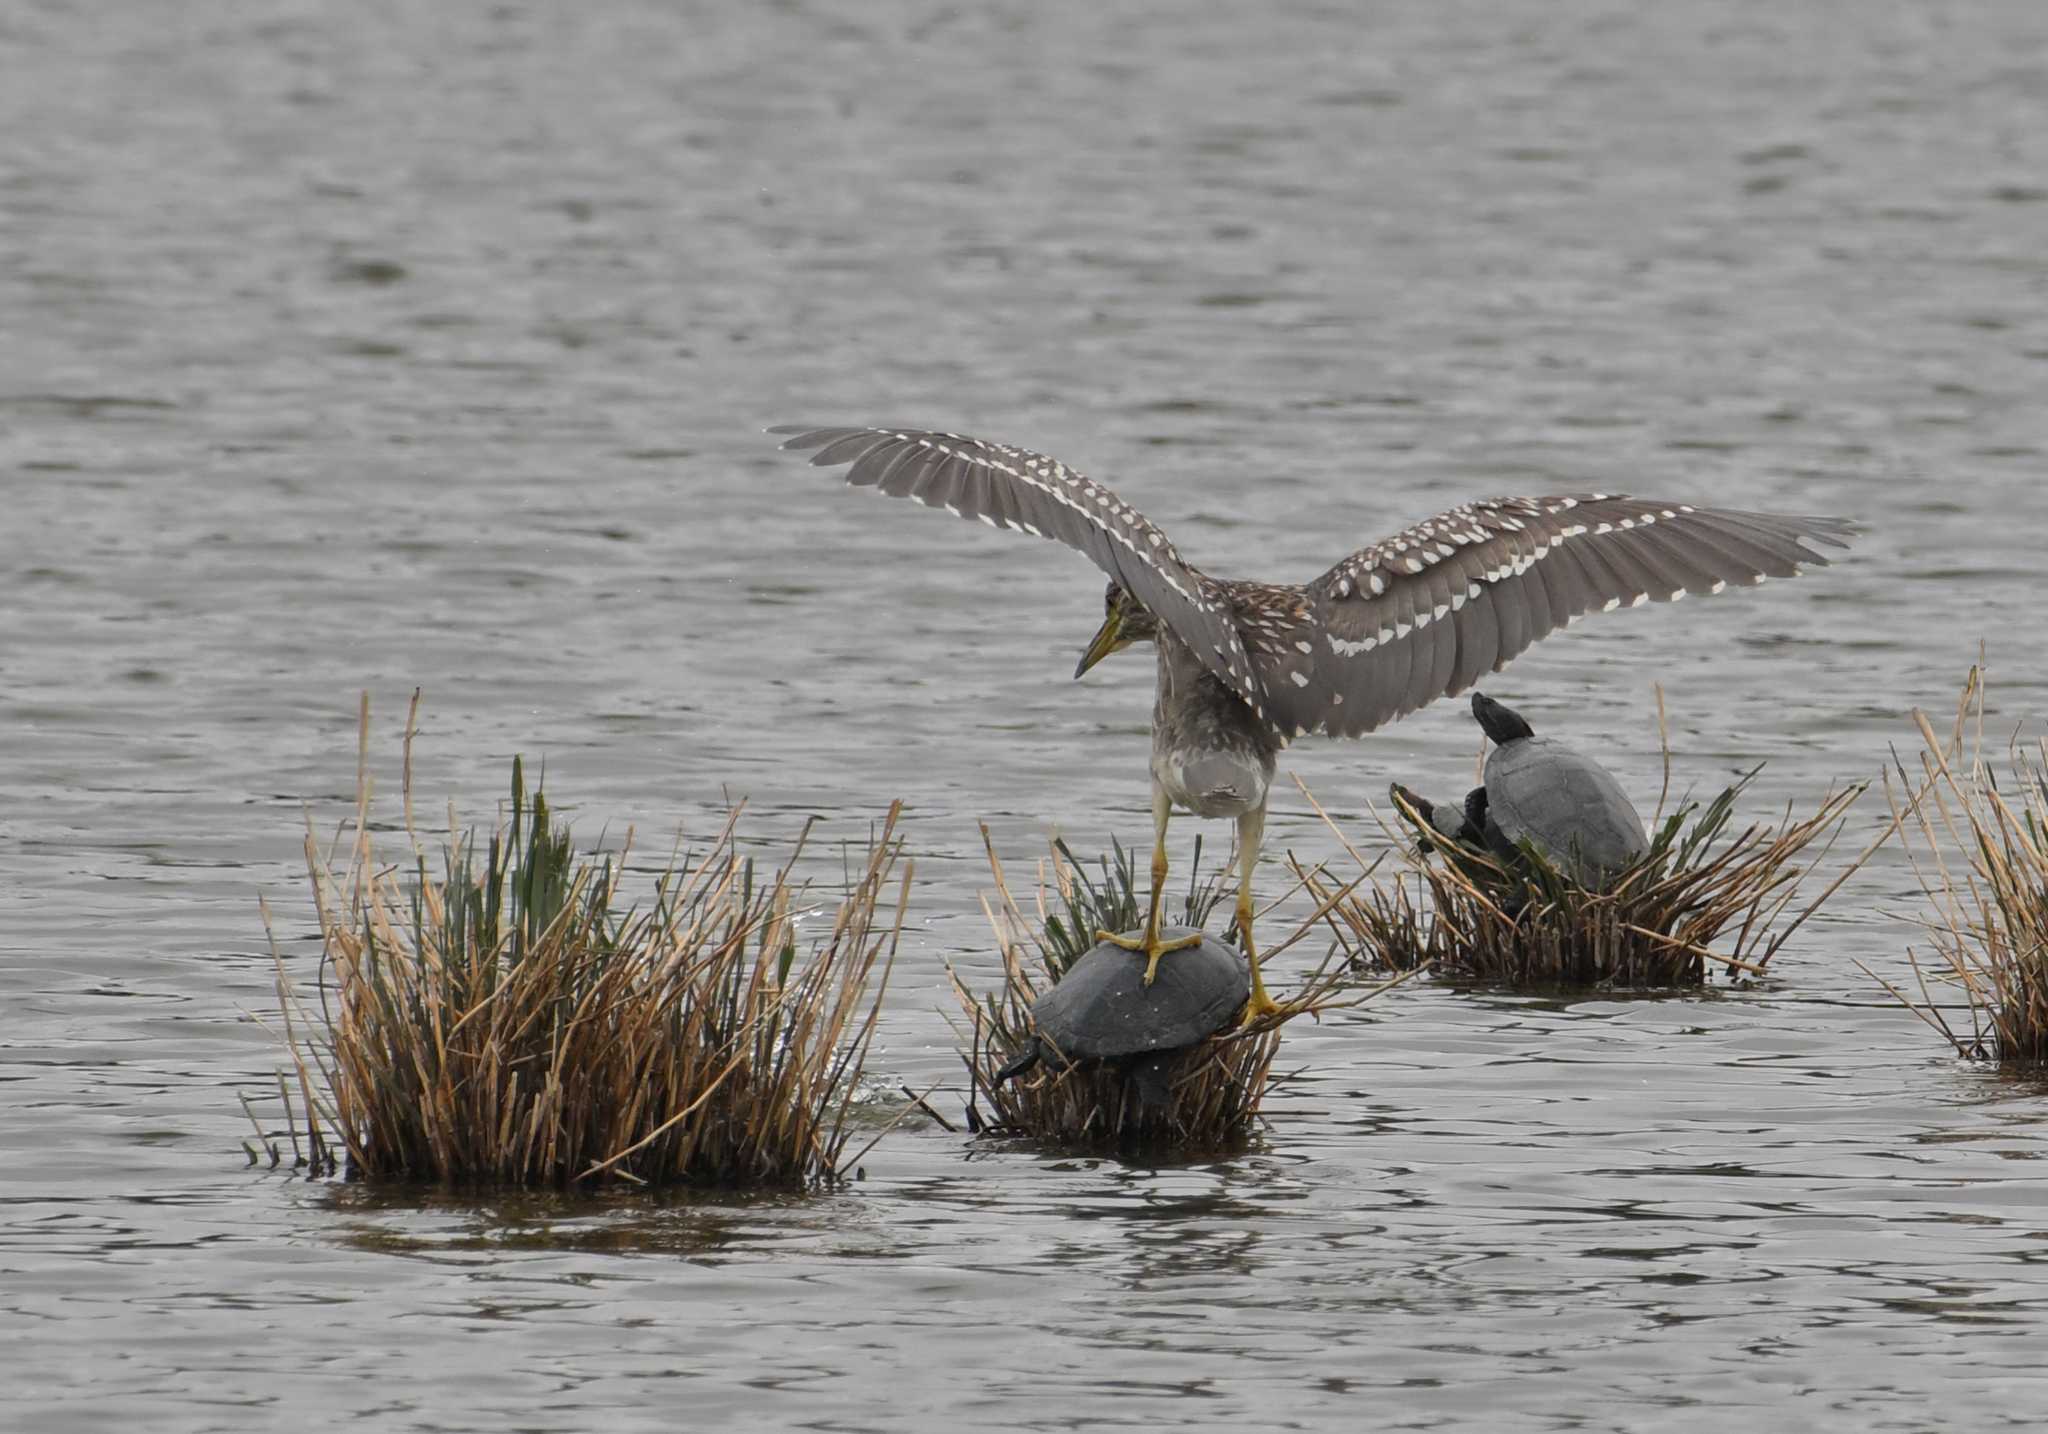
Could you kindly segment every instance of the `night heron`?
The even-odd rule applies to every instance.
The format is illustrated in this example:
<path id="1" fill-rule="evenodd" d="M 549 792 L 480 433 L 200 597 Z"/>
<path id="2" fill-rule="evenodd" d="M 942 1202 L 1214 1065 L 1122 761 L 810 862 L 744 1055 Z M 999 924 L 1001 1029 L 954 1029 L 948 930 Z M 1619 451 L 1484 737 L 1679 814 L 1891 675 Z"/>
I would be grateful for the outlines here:
<path id="1" fill-rule="evenodd" d="M 1838 518 L 1766 515 L 1600 493 L 1468 502 L 1357 551 L 1305 585 L 1215 579 L 1188 564 L 1159 529 L 1109 489 L 1045 455 L 956 434 L 907 428 L 786 426 L 769 429 L 820 466 L 851 464 L 846 480 L 986 523 L 1060 541 L 1088 555 L 1109 577 L 1105 619 L 1081 658 L 1076 678 L 1105 656 L 1139 641 L 1156 643 L 1158 680 L 1153 714 L 1152 803 L 1155 834 L 1148 919 L 1138 936 L 1100 935 L 1148 956 L 1148 983 L 1162 954 L 1198 939 L 1162 940 L 1159 925 L 1170 810 L 1237 819 L 1237 923 L 1252 977 L 1246 1020 L 1279 1009 L 1265 991 L 1252 934 L 1252 885 L 1276 754 L 1295 737 L 1313 732 L 1352 738 L 1462 689 L 1580 614 L 1718 592 L 1828 561 L 1801 540 L 1844 546 L 1852 527 Z"/>

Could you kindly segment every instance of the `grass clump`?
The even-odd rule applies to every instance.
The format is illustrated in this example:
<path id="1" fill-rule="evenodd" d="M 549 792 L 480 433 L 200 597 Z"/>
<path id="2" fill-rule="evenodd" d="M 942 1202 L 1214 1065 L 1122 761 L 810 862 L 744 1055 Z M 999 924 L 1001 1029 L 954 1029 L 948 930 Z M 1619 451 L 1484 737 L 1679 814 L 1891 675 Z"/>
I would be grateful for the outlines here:
<path id="1" fill-rule="evenodd" d="M 1523 987 L 1679 988 L 1700 986 L 1716 966 L 1730 976 L 1761 976 L 1787 941 L 1871 854 L 1864 851 L 1813 900 L 1795 908 L 1801 885 L 1838 839 L 1848 809 L 1868 784 L 1831 791 L 1807 817 L 1788 810 L 1774 823 L 1756 822 L 1735 830 L 1736 808 L 1758 767 L 1704 803 L 1687 802 L 1665 816 L 1661 799 L 1646 853 L 1595 889 L 1583 886 L 1526 841 L 1512 862 L 1473 846 L 1447 842 L 1398 793 L 1392 801 L 1400 827 L 1390 830 L 1402 868 L 1392 880 L 1331 903 L 1327 924 L 1357 964 L 1403 971 L 1429 967 L 1490 984 Z M 1321 883 L 1310 877 L 1310 894 L 1323 898 Z"/>
<path id="2" fill-rule="evenodd" d="M 1035 1040 L 1031 1006 L 1095 945 L 1096 930 L 1127 931 L 1140 927 L 1149 894 L 1128 851 L 1098 859 L 1095 875 L 1057 838 L 1038 867 L 1030 914 L 1019 906 L 985 827 L 983 831 L 995 894 L 982 900 L 1003 960 L 1004 981 L 992 994 L 976 994 L 953 972 L 951 981 L 961 1009 L 961 1055 L 970 1080 L 969 1128 L 986 1137 L 1029 1137 L 1056 1149 L 1166 1148 L 1191 1154 L 1241 1146 L 1259 1120 L 1261 1103 L 1277 1081 L 1273 1068 L 1286 1022 L 1343 1004 L 1336 992 L 1346 978 L 1334 947 L 1281 1010 L 1246 1026 L 1232 1024 L 1205 1040 L 1159 1059 L 1141 1080 L 1134 1062 L 1093 1062 L 1062 1068 L 1048 1061 L 1010 1080 L 998 1077 Z M 1223 867 L 1201 876 L 1199 843 L 1179 912 L 1170 898 L 1161 921 L 1204 929 L 1225 896 L 1234 895 Z M 1313 930 L 1313 917 L 1263 955 L 1268 961 Z"/>
<path id="3" fill-rule="evenodd" d="M 602 1183 L 800 1186 L 834 1179 L 844 1167 L 853 1104 L 902 920 L 909 870 L 896 885 L 895 808 L 855 865 L 824 932 L 801 952 L 798 928 L 807 894 L 791 872 L 804 842 L 772 871 L 737 849 L 737 807 L 704 849 L 672 858 L 645 905 L 629 905 L 620 892 L 628 854 L 580 855 L 540 789 L 528 793 L 521 762 L 513 762 L 509 810 L 491 831 L 452 834 L 435 863 L 417 838 L 411 815 L 411 720 L 405 740 L 405 857 L 387 866 L 372 848 L 365 701 L 354 834 L 344 854 L 322 851 L 309 830 L 306 853 L 323 944 L 316 1009 L 294 998 L 280 960 L 277 983 L 299 1100 L 287 1123 L 305 1138 L 310 1170 L 362 1178 L 565 1187 Z"/>
<path id="4" fill-rule="evenodd" d="M 1932 950 L 1937 981 L 1961 992 L 1971 1018 L 1967 1032 L 1952 1027 L 1933 999 L 1917 953 L 1908 951 L 1920 989 L 1920 1000 L 1885 985 L 1966 1057 L 2037 1069 L 2048 1064 L 2048 741 L 2009 739 L 2004 774 L 1984 757 L 1984 678 L 1981 664 L 1969 673 L 1949 735 L 1940 737 L 1924 712 L 1912 714 L 1922 743 L 1917 781 L 1900 760 L 1895 768 L 1904 790 L 1886 786 L 1911 864 L 1933 910 L 1915 920 Z"/>

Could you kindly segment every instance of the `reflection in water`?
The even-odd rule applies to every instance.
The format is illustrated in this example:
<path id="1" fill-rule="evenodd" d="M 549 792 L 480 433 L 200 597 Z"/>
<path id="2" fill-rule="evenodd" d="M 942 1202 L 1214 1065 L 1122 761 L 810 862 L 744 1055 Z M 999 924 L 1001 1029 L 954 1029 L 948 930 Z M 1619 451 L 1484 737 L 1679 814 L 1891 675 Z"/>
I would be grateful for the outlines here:
<path id="1" fill-rule="evenodd" d="M 860 1212 L 854 1198 L 842 1192 L 808 1195 L 672 1192 L 610 1192 L 596 1196 L 513 1191 L 485 1198 L 336 1182 L 321 1191 L 336 1214 L 344 1217 L 345 1244 L 367 1252 L 433 1258 L 449 1255 L 558 1251 L 621 1255 L 662 1254 L 709 1261 L 719 1256 L 770 1258 L 795 1235 L 825 1233 L 855 1222 Z"/>

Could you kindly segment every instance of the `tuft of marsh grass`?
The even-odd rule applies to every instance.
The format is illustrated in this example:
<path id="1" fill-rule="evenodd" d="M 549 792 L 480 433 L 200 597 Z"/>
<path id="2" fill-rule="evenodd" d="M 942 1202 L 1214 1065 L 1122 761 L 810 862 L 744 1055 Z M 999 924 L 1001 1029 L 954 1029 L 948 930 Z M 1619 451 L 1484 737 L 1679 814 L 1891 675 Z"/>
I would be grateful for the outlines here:
<path id="1" fill-rule="evenodd" d="M 1932 997 L 1917 954 L 1908 949 L 1921 992 L 1919 1001 L 1883 983 L 1966 1057 L 2034 1068 L 2048 1063 L 2048 741 L 2009 739 L 2003 775 L 1984 755 L 1984 675 L 1981 663 L 1969 672 L 1949 735 L 1941 737 L 1923 711 L 1912 713 L 1922 743 L 1917 781 L 1895 756 L 1898 790 L 1887 773 L 1887 794 L 1915 875 L 1934 910 L 1916 919 L 1933 953 L 1936 979 L 1961 990 L 1971 1015 L 1968 1033 L 1952 1028 Z"/>
<path id="2" fill-rule="evenodd" d="M 1287 1022 L 1361 1000 L 1338 997 L 1347 977 L 1335 947 L 1307 974 L 1282 1010 L 1246 1026 L 1233 1026 L 1164 1060 L 1165 1102 L 1147 1100 L 1127 1063 L 1096 1062 L 1061 1070 L 1048 1062 L 1001 1084 L 996 1077 L 1033 1039 L 1031 1005 L 1095 944 L 1095 930 L 1128 931 L 1141 925 L 1149 892 L 1127 851 L 1097 860 L 1095 877 L 1057 838 L 1038 867 L 1030 914 L 1018 904 L 986 827 L 982 828 L 995 894 L 982 900 L 1004 963 L 1004 983 L 991 994 L 978 994 L 949 972 L 961 1012 L 961 1055 L 970 1080 L 969 1127 L 981 1136 L 1030 1138 L 1060 1149 L 1148 1149 L 1191 1153 L 1235 1149 L 1253 1132 L 1264 1098 L 1278 1081 L 1272 1070 Z M 1162 920 L 1203 929 L 1224 896 L 1234 895 L 1227 865 L 1202 877 L 1198 847 L 1177 923 L 1170 905 Z M 1262 954 L 1269 960 L 1313 930 L 1319 911 Z"/>
<path id="3" fill-rule="evenodd" d="M 1061 837 L 1054 837 L 1050 843 L 1051 882 L 1041 882 L 1038 900 L 1038 922 L 1046 955 L 1057 974 L 1063 974 L 1096 945 L 1096 931 L 1131 932 L 1142 925 L 1151 893 L 1137 875 L 1135 851 L 1112 839 L 1112 852 L 1098 856 L 1094 876 Z M 1227 884 L 1228 869 L 1219 866 L 1202 873 L 1202 839 L 1196 836 L 1186 890 L 1180 899 L 1178 917 L 1169 897 L 1162 905 L 1161 922 L 1205 930 L 1218 904 L 1233 894 Z M 984 841 L 1003 901 L 1010 898 L 984 826 Z M 1223 938 L 1234 945 L 1239 939 L 1234 927 Z"/>
<path id="4" fill-rule="evenodd" d="M 674 856 L 641 905 L 621 892 L 628 853 L 584 856 L 515 758 L 508 808 L 493 829 L 452 834 L 431 858 L 411 820 L 411 718 L 405 735 L 403 855 L 388 863 L 372 844 L 367 697 L 362 708 L 356 823 L 347 847 L 323 853 L 309 827 L 306 856 L 323 944 L 316 1002 L 300 1001 L 278 960 L 278 995 L 299 1098 L 288 1121 L 310 1171 L 362 1178 L 566 1187 L 610 1180 L 637 1184 L 804 1185 L 835 1179 L 844 1166 L 851 1110 L 902 924 L 910 871 L 897 880 L 896 807 L 848 869 L 846 895 L 823 908 L 822 932 L 803 949 L 798 931 L 811 896 L 792 874 L 804 840 L 774 869 L 738 850 L 738 807 L 703 848 Z"/>
<path id="5" fill-rule="evenodd" d="M 1443 841 L 1398 791 L 1392 800 L 1400 828 L 1391 829 L 1402 868 L 1392 880 L 1331 904 L 1327 923 L 1357 964 L 1401 971 L 1432 967 L 1486 983 L 1525 987 L 1592 986 L 1666 988 L 1702 985 L 1710 968 L 1759 977 L 1788 940 L 1868 857 L 1874 846 L 1857 857 L 1812 901 L 1794 908 L 1802 883 L 1833 848 L 1847 812 L 1868 784 L 1832 790 L 1807 817 L 1786 810 L 1775 823 L 1756 822 L 1735 830 L 1736 807 L 1758 767 L 1704 803 L 1685 803 L 1657 821 L 1646 853 L 1596 890 L 1582 886 L 1525 841 L 1519 862 L 1507 864 L 1487 851 Z M 1324 898 L 1322 881 L 1305 877 L 1311 896 Z"/>

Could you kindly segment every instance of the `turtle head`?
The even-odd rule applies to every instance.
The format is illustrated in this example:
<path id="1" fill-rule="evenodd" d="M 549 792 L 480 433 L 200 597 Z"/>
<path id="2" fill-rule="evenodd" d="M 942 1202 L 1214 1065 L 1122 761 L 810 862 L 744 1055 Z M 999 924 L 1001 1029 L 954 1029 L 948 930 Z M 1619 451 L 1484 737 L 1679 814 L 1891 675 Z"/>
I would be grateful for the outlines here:
<path id="1" fill-rule="evenodd" d="M 1497 745 L 1532 737 L 1533 729 L 1519 714 L 1480 693 L 1475 691 L 1471 700 L 1473 716 L 1490 740 Z"/>
<path id="2" fill-rule="evenodd" d="M 1105 657 L 1135 643 L 1156 641 L 1158 634 L 1158 620 L 1122 586 L 1112 580 L 1105 594 L 1105 618 L 1080 659 L 1074 674 L 1077 679 Z"/>
<path id="3" fill-rule="evenodd" d="M 1430 831 L 1447 843 L 1476 843 L 1481 839 L 1478 832 L 1468 819 L 1470 797 L 1465 804 L 1450 801 L 1434 802 L 1396 782 L 1390 786 L 1390 796 L 1397 806 L 1405 806 L 1424 822 Z M 1483 787 L 1477 791 L 1483 802 Z M 1425 850 L 1430 845 L 1425 837 Z"/>
<path id="4" fill-rule="evenodd" d="M 1392 783 L 1389 789 L 1390 798 L 1397 807 L 1405 806 L 1434 828 L 1437 823 L 1437 804 L 1399 783 Z"/>

